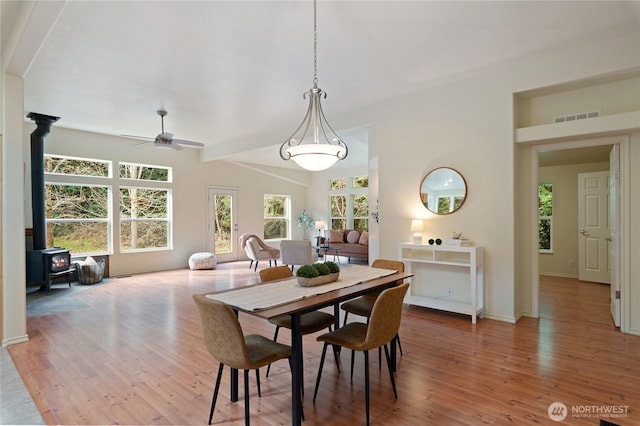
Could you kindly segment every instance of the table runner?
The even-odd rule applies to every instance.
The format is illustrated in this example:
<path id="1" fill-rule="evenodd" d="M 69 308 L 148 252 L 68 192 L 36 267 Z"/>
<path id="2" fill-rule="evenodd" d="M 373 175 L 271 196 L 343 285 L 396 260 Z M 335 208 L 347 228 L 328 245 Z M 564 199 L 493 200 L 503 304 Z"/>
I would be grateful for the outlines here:
<path id="1" fill-rule="evenodd" d="M 301 287 L 295 278 L 256 285 L 209 294 L 206 297 L 218 300 L 243 310 L 250 311 L 256 311 L 270 308 L 317 295 L 344 288 L 368 281 L 397 273 L 397 270 L 393 270 L 356 265 L 351 266 L 341 269 L 339 279 L 334 282 L 313 287 Z"/>

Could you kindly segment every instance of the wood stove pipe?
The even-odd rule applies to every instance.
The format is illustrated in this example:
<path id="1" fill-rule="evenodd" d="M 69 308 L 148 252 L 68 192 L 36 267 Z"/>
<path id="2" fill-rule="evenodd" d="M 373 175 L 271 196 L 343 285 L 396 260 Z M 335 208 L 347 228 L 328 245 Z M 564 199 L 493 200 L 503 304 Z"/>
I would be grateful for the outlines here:
<path id="1" fill-rule="evenodd" d="M 46 222 L 45 199 L 44 158 L 44 140 L 50 132 L 51 125 L 60 119 L 58 117 L 31 112 L 26 116 L 37 123 L 37 128 L 31 134 L 31 183 L 32 205 L 33 237 L 33 250 L 46 249 Z"/>

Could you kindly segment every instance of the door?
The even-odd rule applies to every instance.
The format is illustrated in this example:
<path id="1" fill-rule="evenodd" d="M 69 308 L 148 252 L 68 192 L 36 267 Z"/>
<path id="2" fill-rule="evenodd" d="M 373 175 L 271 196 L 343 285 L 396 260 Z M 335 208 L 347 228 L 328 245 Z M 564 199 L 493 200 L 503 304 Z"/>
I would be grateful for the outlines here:
<path id="1" fill-rule="evenodd" d="M 621 287 L 619 260 L 620 252 L 620 240 L 618 232 L 619 206 L 620 166 L 619 145 L 614 145 L 610 153 L 609 190 L 609 217 L 610 236 L 609 243 L 610 247 L 611 271 L 611 313 L 616 327 L 620 327 L 621 313 L 620 307 Z"/>
<path id="2" fill-rule="evenodd" d="M 209 188 L 208 193 L 208 228 L 209 236 L 208 241 L 209 251 L 213 252 L 219 262 L 226 262 L 238 260 L 238 242 L 236 217 L 237 207 L 237 191 L 232 189 Z"/>
<path id="3" fill-rule="evenodd" d="M 579 280 L 604 283 L 611 283 L 610 252 L 609 209 L 609 171 L 604 172 L 582 173 L 578 175 L 578 201 L 579 207 L 578 211 L 579 241 L 578 247 L 579 251 Z"/>

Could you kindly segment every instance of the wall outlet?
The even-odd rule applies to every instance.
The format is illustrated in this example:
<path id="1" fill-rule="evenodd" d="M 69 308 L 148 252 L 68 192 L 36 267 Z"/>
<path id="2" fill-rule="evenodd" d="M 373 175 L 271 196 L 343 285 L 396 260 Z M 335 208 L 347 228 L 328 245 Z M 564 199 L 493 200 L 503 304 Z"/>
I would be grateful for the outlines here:
<path id="1" fill-rule="evenodd" d="M 570 268 L 575 268 L 576 265 L 575 260 L 574 261 L 573 259 L 569 261 L 569 264 Z"/>
<path id="2" fill-rule="evenodd" d="M 448 295 L 453 295 L 454 289 L 454 287 L 453 286 L 449 286 L 448 289 Z"/>

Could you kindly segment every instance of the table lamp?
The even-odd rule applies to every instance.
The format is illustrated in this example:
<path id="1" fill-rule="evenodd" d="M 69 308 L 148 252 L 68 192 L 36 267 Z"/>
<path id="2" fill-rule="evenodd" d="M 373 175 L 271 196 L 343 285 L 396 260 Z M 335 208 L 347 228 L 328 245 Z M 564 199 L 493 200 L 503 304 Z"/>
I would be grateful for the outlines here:
<path id="1" fill-rule="evenodd" d="M 315 222 L 315 226 L 319 237 L 320 235 L 321 237 L 321 232 L 325 227 L 325 222 L 320 220 Z"/>
<path id="2" fill-rule="evenodd" d="M 424 229 L 423 219 L 412 219 L 411 224 L 411 231 L 414 232 L 413 237 L 413 243 L 416 244 L 421 244 L 422 242 L 422 235 L 420 234 Z"/>

